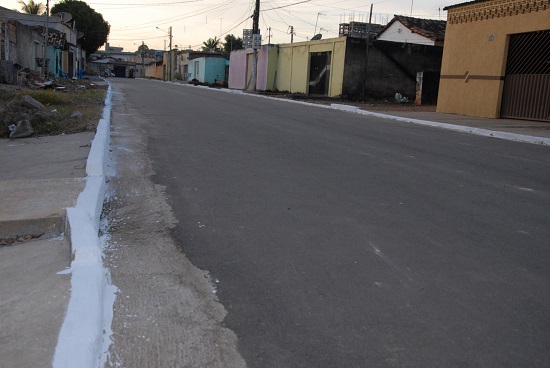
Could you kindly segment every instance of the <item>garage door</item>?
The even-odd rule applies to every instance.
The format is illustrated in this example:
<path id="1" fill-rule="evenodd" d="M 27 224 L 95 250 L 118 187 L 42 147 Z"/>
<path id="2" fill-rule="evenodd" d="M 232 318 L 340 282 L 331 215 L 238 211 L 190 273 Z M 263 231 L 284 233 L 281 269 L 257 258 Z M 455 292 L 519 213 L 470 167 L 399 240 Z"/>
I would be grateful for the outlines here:
<path id="1" fill-rule="evenodd" d="M 501 117 L 532 120 L 550 121 L 550 30 L 510 35 L 509 46 L 502 102 Z"/>

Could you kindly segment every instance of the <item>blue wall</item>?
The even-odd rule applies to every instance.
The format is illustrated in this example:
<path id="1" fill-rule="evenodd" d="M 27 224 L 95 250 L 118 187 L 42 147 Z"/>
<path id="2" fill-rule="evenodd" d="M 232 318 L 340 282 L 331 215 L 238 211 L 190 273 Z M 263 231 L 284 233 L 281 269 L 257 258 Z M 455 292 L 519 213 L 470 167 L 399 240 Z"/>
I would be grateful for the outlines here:
<path id="1" fill-rule="evenodd" d="M 215 83 L 216 81 L 225 80 L 225 71 L 228 61 L 224 58 L 203 57 L 200 58 L 189 60 L 189 64 L 188 71 L 191 75 L 190 79 L 195 78 L 201 82 L 206 83 Z M 199 65 L 198 73 L 195 72 L 195 67 L 197 61 Z"/>

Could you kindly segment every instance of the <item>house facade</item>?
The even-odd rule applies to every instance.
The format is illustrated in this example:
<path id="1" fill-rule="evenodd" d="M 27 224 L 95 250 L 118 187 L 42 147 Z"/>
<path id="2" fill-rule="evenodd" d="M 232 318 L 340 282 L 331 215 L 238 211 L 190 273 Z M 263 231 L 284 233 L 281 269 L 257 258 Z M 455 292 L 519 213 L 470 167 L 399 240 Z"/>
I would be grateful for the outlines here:
<path id="1" fill-rule="evenodd" d="M 224 54 L 206 53 L 191 53 L 188 58 L 188 77 L 190 81 L 197 80 L 198 82 L 212 84 L 222 81 L 227 81 L 227 77 L 229 65 L 229 62 Z"/>
<path id="2" fill-rule="evenodd" d="M 11 42 L 12 46 L 9 54 L 12 59 L 11 61 L 18 68 L 26 68 L 30 70 L 42 72 L 42 64 L 44 39 L 43 30 L 46 18 L 42 15 L 26 14 L 0 7 L 0 26 L 3 30 L 3 37 L 0 41 L 5 45 Z M 86 55 L 78 43 L 77 30 L 58 16 L 53 15 L 48 18 L 48 41 L 46 49 L 46 59 L 45 63 L 48 73 L 60 77 L 78 77 L 86 65 Z M 35 34 L 30 46 L 25 43 L 29 40 L 27 27 Z M 3 60 L 10 62 L 4 54 Z"/>
<path id="3" fill-rule="evenodd" d="M 233 51 L 230 56 L 229 76 L 228 83 L 229 88 L 247 90 L 253 89 L 253 60 L 254 50 L 250 48 Z M 257 64 L 256 89 L 261 90 L 275 90 L 275 77 L 277 69 L 278 50 L 278 46 L 274 45 L 263 45 L 257 52 Z"/>
<path id="4" fill-rule="evenodd" d="M 150 62 L 155 59 L 148 54 L 144 56 L 143 61 L 141 55 L 136 52 L 125 52 L 123 47 L 112 46 L 107 42 L 103 50 L 99 50 L 90 56 L 90 67 L 96 74 L 107 77 L 112 76 L 126 78 L 132 78 L 144 76 L 144 70 L 145 64 Z"/>
<path id="5" fill-rule="evenodd" d="M 45 16 L 26 14 L 0 7 L 0 67 L 3 71 L 4 79 L 16 83 L 15 77 L 18 69 L 28 69 L 32 71 L 42 71 L 44 43 L 44 37 L 43 33 L 45 22 Z M 45 65 L 48 73 L 60 77 L 78 77 L 85 67 L 86 57 L 85 53 L 78 44 L 77 39 L 78 30 L 74 28 L 58 16 L 53 15 L 48 18 L 48 36 Z"/>
<path id="6" fill-rule="evenodd" d="M 493 118 L 504 117 L 550 121 L 550 34 L 550 0 L 479 0 L 446 7 L 448 18 L 437 109 L 438 112 Z"/>
<path id="7" fill-rule="evenodd" d="M 445 29 L 445 21 L 426 20 L 397 16 L 384 28 L 378 25 L 347 23 L 340 25 L 342 33 L 349 35 L 336 38 L 278 45 L 264 45 L 258 52 L 257 90 L 277 90 L 314 96 L 343 97 L 352 99 L 375 98 L 393 98 L 397 92 L 423 104 L 436 104 Z M 229 87 L 239 89 L 252 89 L 253 49 L 232 51 L 229 79 Z M 410 34 L 418 35 L 414 40 L 410 37 L 388 40 L 394 25 L 408 29 Z M 376 39 L 374 30 L 382 30 L 382 39 Z"/>
<path id="8" fill-rule="evenodd" d="M 377 40 L 410 44 L 415 44 L 433 46 L 443 46 L 445 35 L 446 22 L 444 21 L 417 18 L 395 15 L 393 19 L 382 29 L 376 38 Z"/>
<path id="9" fill-rule="evenodd" d="M 309 95 L 336 97 L 341 95 L 344 76 L 344 66 L 346 47 L 346 37 L 340 37 L 329 39 L 279 45 L 279 52 L 275 85 L 278 90 L 293 93 L 301 93 Z"/>

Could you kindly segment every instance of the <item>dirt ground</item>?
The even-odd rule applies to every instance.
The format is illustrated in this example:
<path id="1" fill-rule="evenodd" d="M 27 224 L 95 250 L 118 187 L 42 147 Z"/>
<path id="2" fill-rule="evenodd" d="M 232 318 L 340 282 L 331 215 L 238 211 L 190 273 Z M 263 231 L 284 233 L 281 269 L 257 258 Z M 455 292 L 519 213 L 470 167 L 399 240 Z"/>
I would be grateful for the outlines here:
<path id="1" fill-rule="evenodd" d="M 96 82 L 85 80 L 54 79 L 49 87 L 41 84 L 29 83 L 24 86 L 19 86 L 4 84 L 0 84 L 0 138 L 9 138 L 9 125 L 15 124 L 22 119 L 31 120 L 34 136 L 68 134 L 86 131 L 94 131 L 102 114 L 107 85 L 102 82 Z M 30 111 L 23 108 L 14 102 L 19 100 L 24 95 L 28 95 L 44 105 L 43 113 L 38 118 Z M 81 112 L 75 116 L 74 112 Z"/>

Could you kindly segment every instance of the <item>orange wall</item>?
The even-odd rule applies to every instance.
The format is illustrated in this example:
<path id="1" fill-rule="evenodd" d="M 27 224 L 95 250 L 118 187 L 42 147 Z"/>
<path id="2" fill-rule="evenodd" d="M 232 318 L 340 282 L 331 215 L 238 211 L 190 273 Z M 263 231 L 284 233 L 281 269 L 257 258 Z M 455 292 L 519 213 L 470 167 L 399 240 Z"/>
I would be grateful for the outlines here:
<path id="1" fill-rule="evenodd" d="M 437 111 L 473 116 L 499 118 L 506 63 L 508 42 L 511 34 L 550 29 L 550 0 L 490 0 L 488 1 L 449 9 L 444 48 Z"/>

